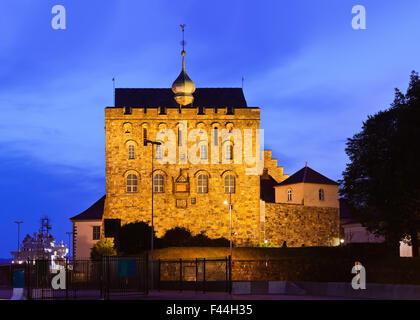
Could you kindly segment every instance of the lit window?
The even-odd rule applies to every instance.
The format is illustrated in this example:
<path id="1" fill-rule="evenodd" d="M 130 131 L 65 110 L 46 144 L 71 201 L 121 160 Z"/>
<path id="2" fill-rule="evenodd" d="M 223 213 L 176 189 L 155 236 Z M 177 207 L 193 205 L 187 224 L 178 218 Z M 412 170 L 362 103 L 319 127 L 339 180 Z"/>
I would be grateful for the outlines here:
<path id="1" fill-rule="evenodd" d="M 157 145 L 156 148 L 156 158 L 157 160 L 161 160 L 162 158 L 162 150 L 160 145 Z"/>
<path id="2" fill-rule="evenodd" d="M 323 189 L 319 189 L 319 200 L 323 201 L 324 199 L 324 190 Z"/>
<path id="3" fill-rule="evenodd" d="M 95 240 L 99 240 L 100 238 L 100 226 L 93 226 L 93 238 L 91 239 Z"/>
<path id="4" fill-rule="evenodd" d="M 232 175 L 227 175 L 225 178 L 225 194 L 234 193 L 235 193 L 235 177 Z"/>
<path id="5" fill-rule="evenodd" d="M 137 184 L 138 186 L 137 176 L 133 174 L 129 174 L 127 177 L 127 181 L 126 190 L 128 193 L 134 193 L 138 191 L 138 189 Z"/>
<path id="6" fill-rule="evenodd" d="M 154 188 L 154 192 L 157 193 L 163 193 L 164 191 L 164 179 L 163 175 L 157 174 L 154 177 L 154 182 L 153 180 Z"/>
<path id="7" fill-rule="evenodd" d="M 207 160 L 208 155 L 207 152 L 207 146 L 205 145 L 201 145 L 200 148 L 200 159 L 203 160 Z"/>
<path id="8" fill-rule="evenodd" d="M 288 189 L 287 192 L 287 199 L 288 201 L 292 201 L 292 189 Z"/>
<path id="9" fill-rule="evenodd" d="M 226 160 L 232 160 L 233 158 L 233 146 L 231 145 L 227 145 L 226 148 Z"/>
<path id="10" fill-rule="evenodd" d="M 134 145 L 129 145 L 128 148 L 128 159 L 130 160 L 135 159 L 135 149 Z"/>
<path id="11" fill-rule="evenodd" d="M 208 193 L 208 176 L 203 174 L 198 176 L 198 193 Z"/>

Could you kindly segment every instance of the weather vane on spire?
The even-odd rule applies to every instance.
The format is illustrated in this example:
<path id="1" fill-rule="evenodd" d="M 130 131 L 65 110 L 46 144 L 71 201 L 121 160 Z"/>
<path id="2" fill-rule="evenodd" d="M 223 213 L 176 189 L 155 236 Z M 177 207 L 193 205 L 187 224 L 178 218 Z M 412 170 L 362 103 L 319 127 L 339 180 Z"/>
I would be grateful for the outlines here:
<path id="1" fill-rule="evenodd" d="M 184 52 L 184 47 L 186 43 L 184 40 L 184 29 L 186 25 L 185 24 L 181 24 L 180 26 L 182 29 L 182 39 L 181 44 Z"/>

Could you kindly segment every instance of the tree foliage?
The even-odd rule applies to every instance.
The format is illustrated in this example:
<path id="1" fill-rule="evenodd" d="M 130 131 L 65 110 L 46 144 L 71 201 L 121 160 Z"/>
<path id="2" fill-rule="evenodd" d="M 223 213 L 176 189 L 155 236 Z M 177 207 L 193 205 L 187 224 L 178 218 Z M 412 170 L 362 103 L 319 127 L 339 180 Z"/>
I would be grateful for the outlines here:
<path id="1" fill-rule="evenodd" d="M 396 88 L 395 93 L 395 98 L 389 109 L 368 117 L 364 123 L 361 131 L 348 140 L 346 152 L 350 160 L 343 175 L 341 194 L 349 205 L 354 208 L 353 214 L 371 231 L 378 235 L 384 235 L 389 242 L 396 243 L 407 236 L 411 236 L 413 242 L 417 242 L 417 230 L 419 226 L 420 214 L 420 81 L 418 73 L 413 71 L 411 75 L 408 89 L 405 95 Z"/>
<path id="2" fill-rule="evenodd" d="M 150 249 L 151 245 L 151 227 L 147 223 L 143 222 L 136 222 L 127 224 L 121 227 L 118 237 L 116 240 L 116 247 L 118 251 L 119 255 L 124 255 L 138 254 L 145 251 Z M 154 243 L 157 248 L 159 243 Z"/>
<path id="3" fill-rule="evenodd" d="M 92 247 L 91 251 L 90 256 L 92 260 L 99 260 L 106 256 L 113 256 L 117 253 L 114 247 L 114 243 L 113 243 L 112 239 L 106 238 L 100 240 Z"/>

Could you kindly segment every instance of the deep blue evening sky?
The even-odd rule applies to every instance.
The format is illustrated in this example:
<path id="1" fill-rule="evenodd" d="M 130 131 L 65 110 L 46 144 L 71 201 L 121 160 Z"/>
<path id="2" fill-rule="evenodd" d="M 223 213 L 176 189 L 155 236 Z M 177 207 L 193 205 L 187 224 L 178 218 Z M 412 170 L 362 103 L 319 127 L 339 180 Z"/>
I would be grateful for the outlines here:
<path id="1" fill-rule="evenodd" d="M 169 87 L 178 75 L 181 67 L 179 23 L 186 23 L 186 63 L 188 73 L 198 87 L 228 87 L 241 85 L 241 76 L 245 77 L 244 92 L 249 105 L 261 107 L 266 147 L 270 149 L 289 175 L 299 169 L 308 161 L 309 166 L 333 179 L 339 179 L 347 161 L 344 150 L 346 139 L 359 131 L 367 116 L 387 107 L 392 102 L 394 87 L 406 90 L 411 70 L 420 70 L 420 1 L 346 0 L 245 1 L 241 0 L 206 1 L 188 0 L 178 1 L 100 0 L 1 0 L 0 7 L 0 174 L 1 225 L 0 257 L 9 257 L 9 251 L 16 249 L 17 228 L 13 220 L 24 219 L 23 234 L 38 230 L 40 216 L 51 216 L 54 236 L 67 241 L 66 231 L 71 231 L 70 217 L 84 210 L 104 194 L 105 184 L 104 108 L 113 104 L 112 77 L 116 78 L 116 87 Z M 58 3 L 67 9 L 67 30 L 53 30 L 51 26 L 51 8 Z M 352 30 L 352 6 L 365 4 L 367 12 L 367 30 Z"/>

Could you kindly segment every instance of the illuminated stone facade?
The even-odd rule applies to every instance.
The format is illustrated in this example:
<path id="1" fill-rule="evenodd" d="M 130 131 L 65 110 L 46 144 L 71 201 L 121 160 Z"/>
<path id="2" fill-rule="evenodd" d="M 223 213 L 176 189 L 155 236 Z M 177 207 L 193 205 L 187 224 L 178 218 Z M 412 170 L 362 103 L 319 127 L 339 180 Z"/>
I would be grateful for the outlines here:
<path id="1" fill-rule="evenodd" d="M 153 175 L 155 183 L 154 198 L 154 228 L 157 236 L 162 237 L 166 231 L 176 227 L 186 227 L 193 235 L 204 233 L 211 238 L 229 238 L 230 219 L 229 208 L 224 202 L 229 200 L 229 190 L 233 190 L 231 195 L 233 240 L 236 246 L 249 246 L 269 242 L 279 245 L 286 241 L 289 246 L 312 245 L 335 245 L 339 238 L 338 199 L 337 186 L 325 186 L 329 199 L 316 206 L 304 206 L 294 203 L 281 204 L 284 194 L 282 184 L 288 181 L 282 167 L 278 167 L 277 160 L 272 158 L 271 149 L 263 152 L 263 162 L 257 162 L 260 121 L 260 108 L 246 106 L 246 102 L 240 89 L 207 89 L 197 89 L 196 107 L 180 107 L 173 103 L 169 89 L 117 89 L 116 106 L 105 108 L 106 160 L 106 198 L 102 222 L 106 219 L 120 219 L 122 224 L 141 221 L 151 224 L 152 192 L 152 144 L 144 145 L 144 139 L 159 141 L 163 145 L 154 147 Z M 242 105 L 238 107 L 206 107 L 199 104 L 214 99 L 214 95 L 221 95 L 231 102 Z M 142 99 L 151 96 L 158 101 L 166 101 L 163 107 Z M 262 176 L 270 177 L 272 184 L 268 187 L 262 187 Z M 304 196 L 313 198 L 318 195 L 306 192 Z M 272 193 L 271 200 L 264 199 L 266 193 Z M 227 188 L 227 179 L 231 179 L 232 189 Z M 297 196 L 299 187 L 293 186 Z M 176 149 L 166 148 L 168 144 Z"/>
<path id="2" fill-rule="evenodd" d="M 201 115 L 198 108 L 167 108 L 163 115 L 160 108 L 131 108 L 128 115 L 125 108 L 110 107 L 105 110 L 106 138 L 106 201 L 103 219 L 121 219 L 122 224 L 138 221 L 151 222 L 152 176 L 152 146 L 143 144 L 143 137 L 147 132 L 147 138 L 154 140 L 161 129 L 170 129 L 176 134 L 176 164 L 162 164 L 154 159 L 154 174 L 163 176 L 163 192 L 154 193 L 154 226 L 157 237 L 161 237 L 168 230 L 178 226 L 187 228 L 194 234 L 205 232 L 208 237 L 215 238 L 224 237 L 229 239 L 229 209 L 223 202 L 230 199 L 225 189 L 225 179 L 228 174 L 234 176 L 235 189 L 232 195 L 233 212 L 232 219 L 235 245 L 250 245 L 260 242 L 260 176 L 255 174 L 247 174 L 246 170 L 255 167 L 255 163 L 247 164 L 242 158 L 242 163 L 236 163 L 236 154 L 233 160 L 226 160 L 226 144 L 234 144 L 233 138 L 223 142 L 222 129 L 230 130 L 239 129 L 243 136 L 244 129 L 251 129 L 253 133 L 252 142 L 252 156 L 256 156 L 256 134 L 260 121 L 260 108 L 238 108 L 231 112 L 226 108 L 203 108 Z M 182 153 L 186 154 L 198 141 L 188 138 L 181 130 L 180 139 L 178 128 L 185 125 L 186 133 L 198 128 L 211 136 L 215 126 L 220 131 L 218 142 L 207 141 L 207 158 L 196 164 L 184 163 Z M 270 170 L 278 179 L 283 180 L 288 177 L 282 174 L 283 168 L 277 168 L 276 162 L 266 162 L 271 166 Z M 137 191 L 127 192 L 127 177 L 134 174 L 137 178 Z M 208 181 L 207 190 L 199 190 L 198 181 L 200 175 L 205 175 Z M 134 159 L 129 159 L 129 145 L 134 146 L 135 154 Z M 213 163 L 212 158 L 219 155 L 219 163 Z"/>

